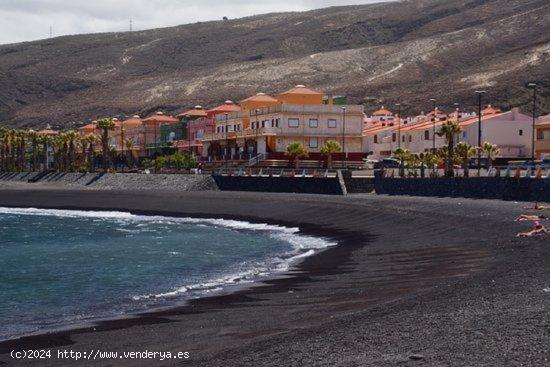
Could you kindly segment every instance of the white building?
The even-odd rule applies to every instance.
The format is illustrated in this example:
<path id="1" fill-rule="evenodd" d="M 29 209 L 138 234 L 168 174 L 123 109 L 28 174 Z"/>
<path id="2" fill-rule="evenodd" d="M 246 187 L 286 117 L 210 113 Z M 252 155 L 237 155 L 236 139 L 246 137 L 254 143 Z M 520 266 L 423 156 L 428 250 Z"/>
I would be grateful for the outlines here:
<path id="1" fill-rule="evenodd" d="M 420 119 L 413 121 L 403 120 L 403 123 L 382 123 L 376 124 L 363 131 L 364 152 L 373 152 L 373 158 L 377 159 L 387 157 L 400 146 L 414 153 L 426 152 L 433 149 L 435 138 L 435 148 L 437 149 L 447 144 L 445 138 L 433 134 L 448 120 L 439 115 L 434 120 L 432 111 L 430 119 Z M 481 143 L 487 141 L 497 145 L 500 150 L 500 156 L 506 158 L 524 158 L 530 156 L 532 144 L 532 120 L 530 116 L 520 113 L 519 109 L 515 108 L 507 112 L 502 112 L 489 106 L 482 111 L 482 130 Z M 464 141 L 473 146 L 478 146 L 478 119 L 476 115 L 463 113 L 459 122 L 462 131 L 457 137 L 456 142 Z"/>

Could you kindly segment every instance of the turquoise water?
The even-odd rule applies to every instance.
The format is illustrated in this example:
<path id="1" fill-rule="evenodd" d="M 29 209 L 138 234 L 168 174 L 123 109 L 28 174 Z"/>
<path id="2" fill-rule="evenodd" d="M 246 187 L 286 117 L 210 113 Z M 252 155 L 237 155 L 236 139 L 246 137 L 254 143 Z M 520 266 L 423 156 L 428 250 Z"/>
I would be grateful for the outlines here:
<path id="1" fill-rule="evenodd" d="M 220 289 L 229 284 L 247 282 L 276 271 L 286 270 L 294 259 L 312 254 L 313 250 L 331 245 L 326 240 L 298 235 L 298 229 L 223 220 L 203 220 L 188 218 L 149 217 L 117 212 L 94 212 L 0 208 L 0 339 L 87 322 L 99 318 L 114 317 L 153 308 L 169 306 L 189 298 L 201 296 Z"/>

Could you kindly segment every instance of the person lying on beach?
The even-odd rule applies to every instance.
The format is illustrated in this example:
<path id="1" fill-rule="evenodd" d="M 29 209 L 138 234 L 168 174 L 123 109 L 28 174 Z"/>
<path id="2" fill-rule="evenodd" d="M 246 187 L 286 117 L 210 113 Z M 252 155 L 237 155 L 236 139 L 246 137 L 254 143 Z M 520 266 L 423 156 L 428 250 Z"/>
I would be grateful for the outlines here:
<path id="1" fill-rule="evenodd" d="M 538 203 L 535 203 L 533 207 L 525 207 L 525 209 L 536 210 L 550 210 L 550 205 L 538 205 Z"/>
<path id="2" fill-rule="evenodd" d="M 542 225 L 538 221 L 534 223 L 534 227 L 532 231 L 519 233 L 518 232 L 517 237 L 531 237 L 543 235 L 549 233 L 550 231 Z"/>
<path id="3" fill-rule="evenodd" d="M 523 214 L 514 220 L 517 221 L 530 221 L 547 220 L 548 218 L 547 216 L 540 214 L 542 215 L 527 215 Z"/>

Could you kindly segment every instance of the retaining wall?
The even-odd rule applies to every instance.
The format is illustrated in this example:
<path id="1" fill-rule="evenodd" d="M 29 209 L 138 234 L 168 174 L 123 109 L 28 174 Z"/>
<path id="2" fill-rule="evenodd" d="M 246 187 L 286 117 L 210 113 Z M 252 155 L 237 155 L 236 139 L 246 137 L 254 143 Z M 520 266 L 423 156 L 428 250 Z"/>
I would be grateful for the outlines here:
<path id="1" fill-rule="evenodd" d="M 327 194 L 330 195 L 343 195 L 344 192 L 337 177 L 268 177 L 246 176 L 213 176 L 216 183 L 220 190 L 225 191 L 249 191 L 270 192 L 293 193 Z"/>
<path id="2" fill-rule="evenodd" d="M 550 202 L 550 179 L 521 178 L 501 177 L 479 177 L 465 178 L 461 177 L 451 178 L 382 178 L 378 173 L 375 178 L 375 190 L 377 194 L 423 196 L 479 198 L 480 199 L 495 199 L 519 201 L 531 201 Z"/>
<path id="3" fill-rule="evenodd" d="M 0 174 L 0 184 L 3 182 L 30 182 L 39 184 L 86 187 L 94 189 L 114 189 L 137 190 L 161 190 L 194 191 L 217 190 L 217 186 L 210 175 L 176 174 L 148 174 L 126 173 L 69 173 L 51 172 L 46 174 L 43 172 L 19 173 L 9 173 L 5 172 Z"/>

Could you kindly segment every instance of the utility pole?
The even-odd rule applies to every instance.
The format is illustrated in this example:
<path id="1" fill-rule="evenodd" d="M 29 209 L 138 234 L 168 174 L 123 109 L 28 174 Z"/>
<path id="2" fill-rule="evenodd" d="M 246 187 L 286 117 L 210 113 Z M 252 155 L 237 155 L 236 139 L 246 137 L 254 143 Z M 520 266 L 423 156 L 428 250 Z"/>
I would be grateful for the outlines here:
<path id="1" fill-rule="evenodd" d="M 482 95 L 486 93 L 486 91 L 480 90 L 474 92 L 478 95 L 478 158 L 478 177 L 480 176 L 481 170 L 481 153 L 482 125 Z"/>
<path id="2" fill-rule="evenodd" d="M 401 105 L 402 104 L 398 103 L 394 105 L 398 107 L 398 149 L 402 148 L 401 147 Z"/>
<path id="3" fill-rule="evenodd" d="M 537 84 L 535 83 L 529 83 L 528 86 L 529 87 L 533 89 L 533 101 L 532 122 L 532 152 L 531 156 L 533 161 L 533 165 L 534 167 L 535 155 L 536 132 L 536 102 L 537 98 L 536 94 L 537 90 Z"/>

